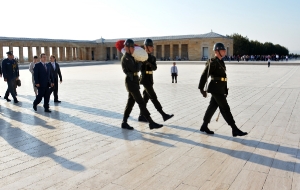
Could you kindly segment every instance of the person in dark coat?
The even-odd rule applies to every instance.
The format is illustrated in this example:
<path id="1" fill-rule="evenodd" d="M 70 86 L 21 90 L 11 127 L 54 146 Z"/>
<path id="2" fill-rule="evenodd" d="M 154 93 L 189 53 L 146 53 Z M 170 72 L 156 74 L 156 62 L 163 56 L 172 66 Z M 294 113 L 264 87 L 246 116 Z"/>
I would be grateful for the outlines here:
<path id="1" fill-rule="evenodd" d="M 168 120 L 174 116 L 173 114 L 169 115 L 164 112 L 160 103 L 157 98 L 156 92 L 154 91 L 153 84 L 154 84 L 153 77 L 153 71 L 157 70 L 156 57 L 151 54 L 154 50 L 153 45 L 153 41 L 150 39 L 146 39 L 144 42 L 144 47 L 147 53 L 148 53 L 148 57 L 147 61 L 142 64 L 141 69 L 140 85 L 141 83 L 144 87 L 143 98 L 146 105 L 149 100 L 150 99 L 157 110 L 162 116 L 164 121 Z M 147 122 L 146 118 L 144 118 L 141 113 L 137 121 Z"/>
<path id="2" fill-rule="evenodd" d="M 42 53 L 40 56 L 41 59 L 40 62 L 35 64 L 34 71 L 34 78 L 35 84 L 38 89 L 38 94 L 36 97 L 36 98 L 33 103 L 33 108 L 36 112 L 37 110 L 37 106 L 41 101 L 44 97 L 44 105 L 43 105 L 45 113 L 46 112 L 51 112 L 51 109 L 50 111 L 49 107 L 50 89 L 49 88 L 54 86 L 54 83 L 53 76 L 51 73 L 51 69 L 50 65 L 46 63 L 46 60 L 47 58 L 45 53 Z"/>
<path id="3" fill-rule="evenodd" d="M 50 90 L 50 97 L 52 92 L 53 92 L 54 96 L 54 102 L 56 103 L 60 103 L 62 102 L 58 100 L 58 77 L 59 75 L 60 83 L 62 83 L 62 77 L 59 64 L 56 61 L 56 59 L 54 55 L 51 55 L 50 58 L 50 62 L 48 63 L 51 71 L 51 73 L 54 79 L 54 85 Z"/>
<path id="4" fill-rule="evenodd" d="M 141 63 L 136 63 L 132 55 L 134 51 L 134 41 L 131 39 L 127 39 L 124 43 L 126 53 L 123 55 L 121 61 L 122 69 L 126 76 L 125 79 L 125 85 L 128 92 L 128 98 L 124 113 L 123 120 L 121 127 L 124 129 L 133 130 L 134 128 L 130 126 L 127 122 L 129 116 L 136 101 L 139 106 L 141 114 L 146 118 L 149 123 L 149 128 L 151 129 L 160 128 L 164 126 L 159 124 L 158 124 L 153 121 L 148 110 L 139 90 L 140 90 L 138 72 L 139 72 L 141 67 Z"/>
<path id="5" fill-rule="evenodd" d="M 201 76 L 198 88 L 203 96 L 203 97 L 207 98 L 207 93 L 211 93 L 212 96 L 208 107 L 204 116 L 204 121 L 200 129 L 201 132 L 205 132 L 208 134 L 214 134 L 214 132 L 209 130 L 208 123 L 210 123 L 211 119 L 218 107 L 219 107 L 220 111 L 226 122 L 230 125 L 232 129 L 232 133 L 233 137 L 247 135 L 247 132 L 243 132 L 236 126 L 227 101 L 226 98 L 228 94 L 227 82 L 226 67 L 224 62 L 222 59 L 226 54 L 226 50 L 224 44 L 220 43 L 216 43 L 213 48 L 213 50 L 215 53 L 215 57 L 208 61 L 204 70 Z M 207 91 L 204 89 L 206 83 L 209 76 L 211 76 L 211 80 L 208 87 Z"/>
<path id="6" fill-rule="evenodd" d="M 17 100 L 16 93 L 16 86 L 15 88 L 16 80 L 20 79 L 19 78 L 19 70 L 18 65 L 16 62 L 12 51 L 10 51 L 6 53 L 8 57 L 2 61 L 2 69 L 4 80 L 5 81 L 7 82 L 8 88 L 5 94 L 4 99 L 5 99 L 9 102 L 12 101 L 8 98 L 9 94 L 11 94 L 14 100 L 14 103 L 18 103 L 19 101 Z"/>

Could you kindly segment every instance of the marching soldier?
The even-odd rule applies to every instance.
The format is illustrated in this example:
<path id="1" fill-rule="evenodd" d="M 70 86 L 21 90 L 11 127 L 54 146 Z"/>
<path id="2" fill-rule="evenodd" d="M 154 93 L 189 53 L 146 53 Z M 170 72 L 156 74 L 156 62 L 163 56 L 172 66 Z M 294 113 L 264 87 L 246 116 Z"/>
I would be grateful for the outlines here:
<path id="1" fill-rule="evenodd" d="M 153 73 L 157 68 L 156 60 L 155 56 L 151 55 L 154 49 L 153 46 L 153 41 L 150 39 L 146 39 L 144 42 L 144 46 L 146 51 L 148 54 L 148 60 L 142 64 L 141 69 L 141 73 L 140 84 L 144 85 L 143 98 L 146 105 L 150 98 L 150 100 L 151 100 L 157 110 L 162 116 L 164 121 L 165 121 L 173 117 L 175 115 L 170 115 L 165 113 L 162 109 L 162 107 L 160 103 L 157 98 L 157 96 L 153 88 L 153 83 L 154 85 L 153 78 Z M 138 121 L 140 121 L 147 122 L 146 118 L 144 118 L 142 114 L 141 112 Z"/>
<path id="2" fill-rule="evenodd" d="M 161 128 L 163 125 L 158 124 L 154 122 L 150 116 L 150 114 L 146 107 L 146 105 L 142 97 L 140 92 L 138 72 L 140 71 L 141 63 L 136 63 L 132 55 L 134 51 L 134 41 L 131 39 L 127 39 L 124 43 L 126 53 L 122 56 L 121 62 L 123 71 L 126 75 L 125 80 L 125 85 L 128 92 L 128 98 L 124 113 L 123 120 L 121 127 L 124 129 L 133 130 L 134 128 L 130 126 L 127 122 L 127 120 L 130 114 L 135 103 L 136 102 L 138 103 L 140 110 L 141 114 L 146 118 L 149 123 L 149 125 L 150 129 L 159 128 Z"/>
<path id="3" fill-rule="evenodd" d="M 247 132 L 243 132 L 236 126 L 228 104 L 226 98 L 228 94 L 227 82 L 226 71 L 226 67 L 224 62 L 222 59 L 226 53 L 226 49 L 222 43 L 215 43 L 213 49 L 215 53 L 215 57 L 208 61 L 204 70 L 201 76 L 198 88 L 199 88 L 201 93 L 206 99 L 208 91 L 212 96 L 208 107 L 204 116 L 204 121 L 200 129 L 201 132 L 205 132 L 208 134 L 214 134 L 214 132 L 209 130 L 208 125 L 209 124 L 213 115 L 219 106 L 220 111 L 226 122 L 230 125 L 232 129 L 232 133 L 233 137 L 247 135 Z M 208 86 L 207 92 L 203 90 L 209 76 L 211 76 L 211 81 Z"/>
<path id="4" fill-rule="evenodd" d="M 12 51 L 10 51 L 6 53 L 8 57 L 8 58 L 3 60 L 2 63 L 2 69 L 4 80 L 5 81 L 7 82 L 8 88 L 5 94 L 4 99 L 6 99 L 8 103 L 9 102 L 11 101 L 8 97 L 10 92 L 14 100 L 14 103 L 18 103 L 19 101 L 17 100 L 16 93 L 16 89 L 15 84 L 19 77 L 19 70 L 18 65 L 14 59 L 14 55 L 13 55 Z"/>

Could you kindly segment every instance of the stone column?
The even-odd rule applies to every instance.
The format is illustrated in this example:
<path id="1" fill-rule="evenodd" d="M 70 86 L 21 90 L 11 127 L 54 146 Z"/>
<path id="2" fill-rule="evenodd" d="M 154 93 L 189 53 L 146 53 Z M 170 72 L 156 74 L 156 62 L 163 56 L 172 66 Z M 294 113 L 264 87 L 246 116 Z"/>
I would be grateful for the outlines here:
<path id="1" fill-rule="evenodd" d="M 52 56 L 53 54 L 56 58 L 58 62 L 58 54 L 57 47 L 52 47 Z"/>
<path id="2" fill-rule="evenodd" d="M 88 47 L 86 49 L 86 56 L 87 54 L 86 58 L 87 60 L 91 60 L 91 58 L 89 57 L 91 57 L 90 53 L 90 49 L 92 48 Z"/>
<path id="3" fill-rule="evenodd" d="M 83 48 L 80 48 L 81 54 L 81 60 L 86 60 L 86 54 L 85 56 L 86 51 L 85 47 L 81 47 Z"/>
<path id="4" fill-rule="evenodd" d="M 31 62 L 33 61 L 33 55 L 32 48 L 30 45 L 28 48 L 28 61 Z M 39 55 L 37 55 L 38 57 L 39 59 Z"/>
<path id="5" fill-rule="evenodd" d="M 68 54 L 68 61 L 72 61 L 73 60 L 72 53 L 72 47 L 68 47 L 68 52 L 67 50 Z"/>
<path id="6" fill-rule="evenodd" d="M 154 45 L 154 49 L 153 54 L 156 58 L 157 57 L 156 52 L 157 54 L 156 48 L 157 50 L 157 45 Z"/>
<path id="7" fill-rule="evenodd" d="M 179 45 L 179 55 L 180 59 L 182 59 L 181 56 L 181 42 Z"/>
<path id="8" fill-rule="evenodd" d="M 48 60 L 50 56 L 50 51 L 49 47 L 45 46 L 44 49 L 45 53 L 47 57 Z"/>
<path id="9" fill-rule="evenodd" d="M 41 51 L 41 47 L 39 46 L 37 46 L 36 49 L 37 56 L 40 57 Z"/>
<path id="10" fill-rule="evenodd" d="M 66 53 L 64 54 L 66 55 L 65 60 L 68 61 L 70 60 L 70 50 L 69 49 L 71 48 L 67 47 L 65 49 Z"/>
<path id="11" fill-rule="evenodd" d="M 73 48 L 73 60 L 77 60 L 78 54 L 79 53 L 75 50 L 78 48 L 74 47 Z"/>
<path id="12" fill-rule="evenodd" d="M 170 44 L 170 57 L 172 61 L 173 59 L 173 44 Z"/>
<path id="13" fill-rule="evenodd" d="M 65 61 L 65 48 L 63 47 L 59 47 L 60 55 L 60 61 Z"/>
<path id="14" fill-rule="evenodd" d="M 80 47 L 76 47 L 76 56 L 77 54 L 76 60 L 80 60 Z"/>
<path id="15" fill-rule="evenodd" d="M 3 59 L 3 46 L 4 45 L 0 44 L 0 59 Z"/>
<path id="16" fill-rule="evenodd" d="M 10 43 L 9 47 L 9 51 L 13 51 L 13 47 Z"/>
<path id="17" fill-rule="evenodd" d="M 19 63 L 24 63 L 23 49 L 22 45 L 20 48 L 19 46 Z"/>

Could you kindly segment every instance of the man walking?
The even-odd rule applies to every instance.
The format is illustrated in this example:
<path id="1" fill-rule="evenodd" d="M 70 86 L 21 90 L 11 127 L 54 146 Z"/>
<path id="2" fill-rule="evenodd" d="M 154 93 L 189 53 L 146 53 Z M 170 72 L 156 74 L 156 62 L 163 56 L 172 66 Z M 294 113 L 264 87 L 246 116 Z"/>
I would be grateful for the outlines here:
<path id="1" fill-rule="evenodd" d="M 224 62 L 222 59 L 226 54 L 226 50 L 224 44 L 220 43 L 216 43 L 213 48 L 213 50 L 215 53 L 215 57 L 208 61 L 204 70 L 201 76 L 198 88 L 203 96 L 203 97 L 207 98 L 207 93 L 208 91 L 212 96 L 210 102 L 203 119 L 203 123 L 200 129 L 201 132 L 205 132 L 208 134 L 214 134 L 214 132 L 209 130 L 208 125 L 213 115 L 219 106 L 219 108 L 221 113 L 227 123 L 231 126 L 232 130 L 232 137 L 247 135 L 247 132 L 243 132 L 236 126 L 227 101 L 226 98 L 228 94 L 227 82 L 226 67 Z M 211 76 L 211 81 L 208 86 L 207 92 L 204 90 L 205 85 L 209 76 Z"/>
<path id="2" fill-rule="evenodd" d="M 35 84 L 38 89 L 38 94 L 36 97 L 36 98 L 33 103 L 33 108 L 36 112 L 37 110 L 37 106 L 41 101 L 43 97 L 44 99 L 44 106 L 43 104 L 44 110 L 45 112 L 49 112 L 50 114 L 51 110 L 50 111 L 49 107 L 50 90 L 49 87 L 54 87 L 53 77 L 50 71 L 50 65 L 47 64 L 46 61 L 47 58 L 45 53 L 42 53 L 40 56 L 41 59 L 40 62 L 35 64 L 34 71 L 34 78 Z"/>
<path id="3" fill-rule="evenodd" d="M 140 71 L 141 63 L 136 63 L 132 55 L 134 51 L 134 41 L 131 39 L 127 39 L 124 43 L 126 53 L 122 56 L 121 63 L 123 71 L 126 75 L 125 80 L 125 85 L 128 92 L 128 98 L 124 113 L 123 120 L 121 127 L 124 129 L 133 130 L 134 128 L 130 126 L 127 122 L 129 116 L 136 101 L 138 103 L 140 110 L 141 114 L 146 118 L 149 123 L 149 128 L 151 129 L 160 128 L 164 126 L 154 122 L 150 116 L 150 114 L 146 107 L 146 105 L 142 97 L 140 92 L 138 72 Z"/>
<path id="4" fill-rule="evenodd" d="M 17 79 L 18 81 L 19 77 L 19 70 L 18 65 L 14 59 L 14 57 L 12 51 L 10 51 L 5 54 L 7 54 L 7 58 L 2 61 L 2 69 L 4 80 L 5 81 L 7 82 L 8 88 L 5 94 L 4 99 L 6 99 L 8 103 L 9 102 L 11 101 L 8 97 L 10 92 L 14 100 L 14 103 L 18 103 L 19 102 L 16 97 L 16 91 L 15 84 Z"/>
<path id="5" fill-rule="evenodd" d="M 150 100 L 151 100 L 157 110 L 162 116 L 164 121 L 165 121 L 173 117 L 175 115 L 170 115 L 165 113 L 162 109 L 162 107 L 160 103 L 157 98 L 157 96 L 154 90 L 153 85 L 154 84 L 153 79 L 153 71 L 157 70 L 156 57 L 150 54 L 154 51 L 153 45 L 153 41 L 150 39 L 146 39 L 144 42 L 144 46 L 146 51 L 148 54 L 148 60 L 142 64 L 141 69 L 141 73 L 140 84 L 144 85 L 143 98 L 146 105 L 150 98 Z M 143 117 L 141 112 L 138 121 L 140 121 L 147 122 L 146 118 Z"/>
<path id="6" fill-rule="evenodd" d="M 51 73 L 53 77 L 54 81 L 54 85 L 50 90 L 50 97 L 52 92 L 53 92 L 54 96 L 54 102 L 56 103 L 60 103 L 62 102 L 58 100 L 58 75 L 60 79 L 60 83 L 62 83 L 62 77 L 59 65 L 60 64 L 56 63 L 56 59 L 54 55 L 51 55 L 50 58 L 50 62 L 48 63 L 51 71 Z"/>
<path id="7" fill-rule="evenodd" d="M 174 79 L 175 79 L 175 83 L 177 83 L 178 70 L 175 62 L 173 62 L 173 67 L 172 65 L 171 69 L 172 83 L 174 83 Z"/>

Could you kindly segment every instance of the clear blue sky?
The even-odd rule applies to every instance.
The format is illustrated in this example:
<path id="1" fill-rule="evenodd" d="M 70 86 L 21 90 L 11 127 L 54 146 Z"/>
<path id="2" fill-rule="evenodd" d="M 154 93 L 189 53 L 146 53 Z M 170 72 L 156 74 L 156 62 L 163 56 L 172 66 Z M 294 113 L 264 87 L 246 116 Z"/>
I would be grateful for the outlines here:
<path id="1" fill-rule="evenodd" d="M 153 0 L 147 1 L 135 0 L 27 0 L 0 0 L 1 3 L 0 18 L 1 23 L 0 36 L 63 39 L 90 40 L 98 39 L 102 37 L 107 39 L 116 38 L 161 36 L 195 34 L 203 34 L 212 31 L 223 35 L 236 33 L 246 36 L 251 40 L 257 40 L 261 42 L 269 42 L 282 45 L 288 48 L 291 53 L 300 53 L 300 0 L 239 0 L 215 0 L 211 1 L 205 0 Z"/>

